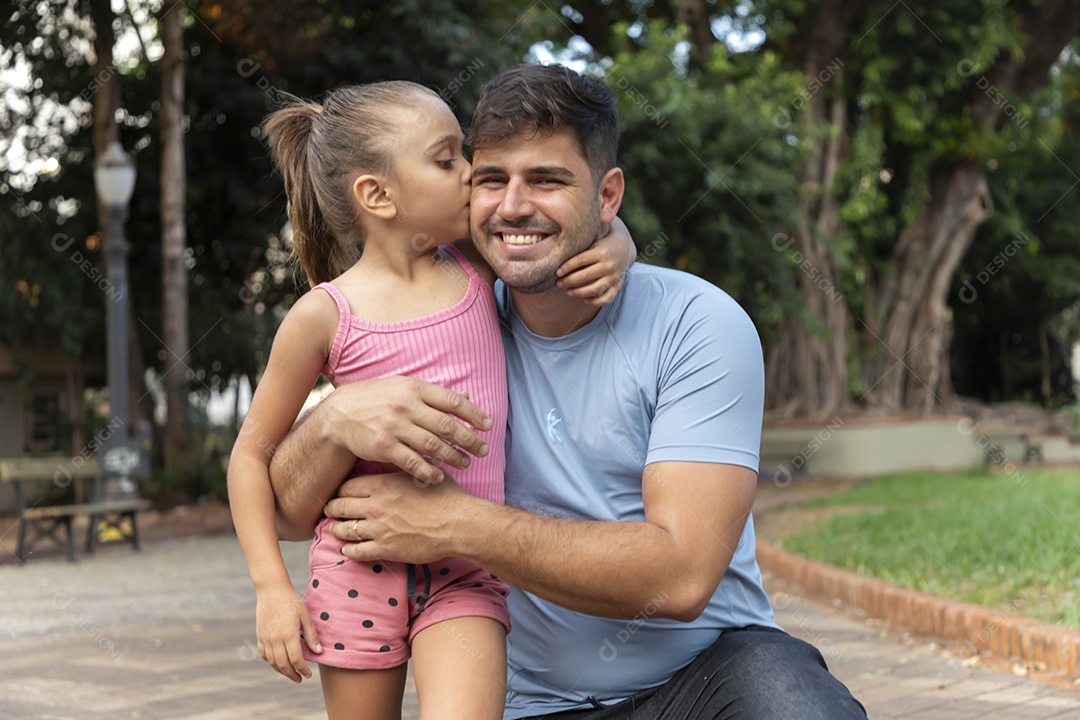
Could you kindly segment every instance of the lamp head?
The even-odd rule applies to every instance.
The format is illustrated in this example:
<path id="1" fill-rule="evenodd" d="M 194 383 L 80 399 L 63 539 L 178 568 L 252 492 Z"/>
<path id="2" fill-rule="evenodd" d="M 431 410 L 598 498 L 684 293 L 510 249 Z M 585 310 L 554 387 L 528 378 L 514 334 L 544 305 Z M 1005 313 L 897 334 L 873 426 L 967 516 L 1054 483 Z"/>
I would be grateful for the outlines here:
<path id="1" fill-rule="evenodd" d="M 135 165 L 131 158 L 126 154 L 118 141 L 111 141 L 102 156 L 95 161 L 94 174 L 96 190 L 104 205 L 111 207 L 127 207 L 133 192 L 136 175 Z"/>

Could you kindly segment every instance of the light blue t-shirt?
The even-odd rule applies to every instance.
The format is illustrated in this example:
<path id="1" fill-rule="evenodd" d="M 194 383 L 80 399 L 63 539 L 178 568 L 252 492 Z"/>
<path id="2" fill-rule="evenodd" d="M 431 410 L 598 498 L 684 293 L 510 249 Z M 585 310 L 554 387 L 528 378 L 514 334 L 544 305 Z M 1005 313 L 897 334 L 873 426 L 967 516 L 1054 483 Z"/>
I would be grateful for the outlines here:
<path id="1" fill-rule="evenodd" d="M 570 519 L 643 521 L 642 475 L 645 465 L 666 460 L 734 464 L 757 470 L 764 394 L 763 363 L 759 338 L 749 317 L 731 297 L 706 281 L 682 272 L 634 263 L 617 298 L 584 327 L 565 337 L 544 338 L 530 332 L 513 310 L 509 290 L 500 282 L 496 287 L 506 352 L 510 397 L 506 504 L 538 514 Z M 607 619 L 576 613 L 514 587 L 508 600 L 513 628 L 508 637 L 507 719 L 594 707 L 589 698 L 608 706 L 666 681 L 716 640 L 723 629 L 753 624 L 777 627 L 756 560 L 752 518 L 746 526 L 728 569 L 705 612 L 691 623 L 655 618 L 656 605 L 646 606 L 635 619 Z M 566 572 L 574 573 L 574 557 L 566 557 Z"/>

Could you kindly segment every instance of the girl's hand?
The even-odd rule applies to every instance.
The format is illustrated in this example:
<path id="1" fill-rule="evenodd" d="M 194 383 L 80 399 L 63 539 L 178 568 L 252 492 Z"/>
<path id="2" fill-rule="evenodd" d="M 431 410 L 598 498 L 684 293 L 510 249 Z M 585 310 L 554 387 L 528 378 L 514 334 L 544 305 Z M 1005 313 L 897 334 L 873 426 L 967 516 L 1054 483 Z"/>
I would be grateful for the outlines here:
<path id="1" fill-rule="evenodd" d="M 604 305 L 613 301 L 621 287 L 627 270 L 636 258 L 636 248 L 628 229 L 617 216 L 611 224 L 609 232 L 601 237 L 588 249 L 566 261 L 556 272 L 558 286 L 567 289 L 568 295 L 579 298 L 592 305 Z"/>
<path id="2" fill-rule="evenodd" d="M 303 633 L 304 639 L 313 652 L 320 653 L 322 649 L 314 626 L 304 602 L 291 586 L 283 586 L 257 591 L 257 636 L 259 653 L 275 670 L 296 683 L 300 683 L 303 678 L 311 678 L 312 674 L 302 655 L 299 634 Z"/>

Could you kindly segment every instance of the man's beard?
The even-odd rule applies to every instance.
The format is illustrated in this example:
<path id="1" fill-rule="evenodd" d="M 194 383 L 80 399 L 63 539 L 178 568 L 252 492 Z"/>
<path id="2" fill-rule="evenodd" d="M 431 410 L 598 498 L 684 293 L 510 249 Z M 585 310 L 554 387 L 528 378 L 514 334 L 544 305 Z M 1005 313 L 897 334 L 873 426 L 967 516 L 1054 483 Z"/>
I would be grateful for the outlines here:
<path id="1" fill-rule="evenodd" d="M 556 252 L 540 260 L 519 259 L 499 253 L 499 257 L 493 257 L 497 252 L 493 249 L 488 253 L 484 253 L 485 248 L 494 248 L 494 242 L 476 242 L 476 234 L 474 230 L 474 244 L 486 258 L 498 277 L 511 289 L 522 294 L 538 294 L 547 292 L 555 288 L 558 278 L 554 272 L 568 260 L 590 247 L 597 239 L 601 227 L 599 205 L 592 205 L 589 214 L 572 228 L 561 228 L 560 247 L 556 248 Z M 552 235 L 551 228 L 530 227 L 528 221 L 519 225 L 499 223 L 500 232 L 513 231 L 520 234 Z M 489 220 L 480 230 L 484 237 L 491 238 L 490 228 L 492 224 Z"/>

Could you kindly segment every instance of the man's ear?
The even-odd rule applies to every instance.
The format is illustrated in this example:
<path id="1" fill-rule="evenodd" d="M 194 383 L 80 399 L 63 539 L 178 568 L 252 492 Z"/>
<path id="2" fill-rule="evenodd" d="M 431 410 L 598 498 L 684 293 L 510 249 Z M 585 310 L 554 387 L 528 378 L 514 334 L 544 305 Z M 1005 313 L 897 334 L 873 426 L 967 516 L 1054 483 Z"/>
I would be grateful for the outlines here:
<path id="1" fill-rule="evenodd" d="M 385 220 L 393 220 L 397 215 L 396 206 L 382 178 L 371 174 L 366 174 L 358 177 L 353 184 L 352 191 L 360 209 L 378 218 Z"/>
<path id="2" fill-rule="evenodd" d="M 602 223 L 610 223 L 616 216 L 622 201 L 625 189 L 625 183 L 622 170 L 617 167 L 608 171 L 601 179 L 598 190 L 600 205 L 600 215 Z"/>

